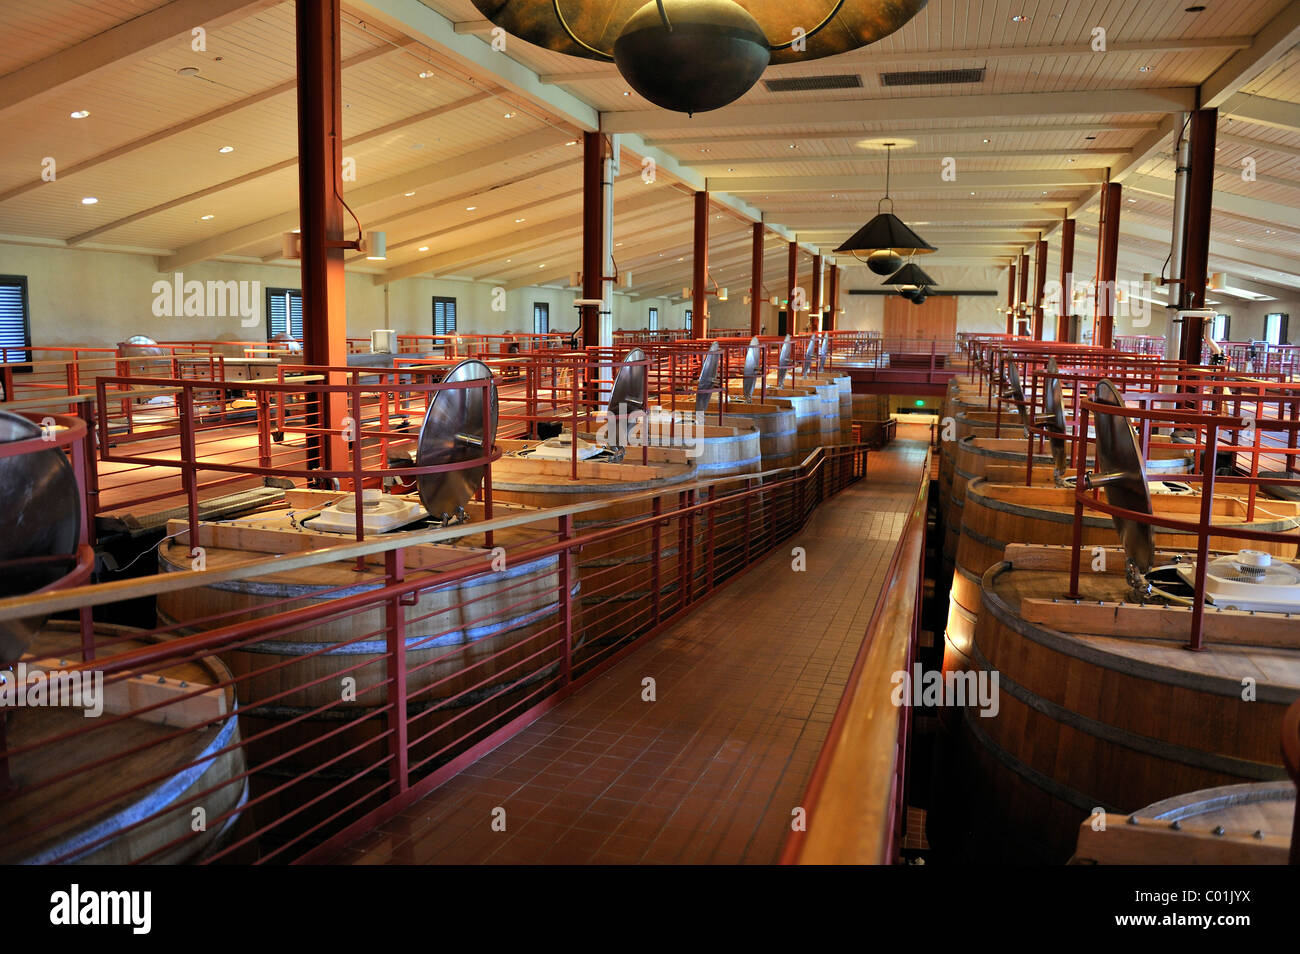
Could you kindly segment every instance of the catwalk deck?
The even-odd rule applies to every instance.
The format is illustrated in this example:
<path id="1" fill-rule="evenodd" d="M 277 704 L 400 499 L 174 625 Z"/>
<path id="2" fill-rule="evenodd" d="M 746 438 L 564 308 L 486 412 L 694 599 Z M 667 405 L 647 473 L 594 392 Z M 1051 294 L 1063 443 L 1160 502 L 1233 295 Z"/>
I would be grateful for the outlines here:
<path id="1" fill-rule="evenodd" d="M 928 429 L 900 428 L 900 440 L 870 458 L 869 478 L 820 507 L 805 531 L 650 643 L 406 811 L 343 849 L 334 861 L 367 864 L 585 863 L 771 863 L 777 860 L 838 702 L 921 475 Z M 794 572 L 790 548 L 806 550 L 807 571 Z M 493 830 L 493 809 L 505 809 L 505 831 Z M 643 701 L 646 678 L 655 680 L 655 701 Z"/>

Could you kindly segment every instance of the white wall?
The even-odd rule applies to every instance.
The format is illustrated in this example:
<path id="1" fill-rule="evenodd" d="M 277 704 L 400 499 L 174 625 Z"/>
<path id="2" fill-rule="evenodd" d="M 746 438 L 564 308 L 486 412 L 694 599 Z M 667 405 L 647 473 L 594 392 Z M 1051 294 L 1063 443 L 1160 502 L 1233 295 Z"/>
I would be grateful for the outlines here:
<path id="1" fill-rule="evenodd" d="M 155 258 L 142 255 L 8 245 L 0 245 L 0 274 L 27 276 L 32 344 L 111 346 L 133 334 L 145 334 L 157 340 L 265 340 L 264 292 L 266 287 L 300 287 L 300 271 L 297 265 L 257 265 L 215 262 L 197 263 L 182 269 L 184 281 L 260 281 L 257 326 L 243 327 L 238 317 L 156 317 L 153 312 L 155 281 L 173 281 L 173 275 L 157 272 Z M 371 273 L 349 272 L 346 279 L 346 311 L 349 337 L 366 337 L 372 329 L 387 327 L 405 334 L 432 334 L 432 295 L 457 298 L 459 332 L 497 334 L 508 331 L 531 333 L 533 302 L 549 303 L 551 329 L 567 331 L 576 327 L 575 291 L 552 288 L 522 288 L 506 293 L 503 313 L 492 309 L 494 283 L 416 277 L 376 286 Z M 662 322 L 672 307 L 667 301 L 634 300 L 616 293 L 613 327 L 645 328 L 648 306 L 658 305 Z"/>

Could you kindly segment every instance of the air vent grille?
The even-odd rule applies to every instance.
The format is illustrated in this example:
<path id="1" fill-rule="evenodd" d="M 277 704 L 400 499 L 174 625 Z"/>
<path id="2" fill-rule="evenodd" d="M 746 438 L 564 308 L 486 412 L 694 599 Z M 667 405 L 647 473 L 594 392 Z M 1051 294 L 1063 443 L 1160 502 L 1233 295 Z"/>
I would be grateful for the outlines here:
<path id="1" fill-rule="evenodd" d="M 825 75 L 781 78 L 763 81 L 769 91 L 774 93 L 785 92 L 862 88 L 862 78 L 856 74 L 831 74 Z"/>
<path id="2" fill-rule="evenodd" d="M 985 68 L 964 68 L 962 69 L 922 70 L 880 73 L 880 81 L 883 87 L 894 87 L 923 86 L 981 83 L 984 79 Z"/>

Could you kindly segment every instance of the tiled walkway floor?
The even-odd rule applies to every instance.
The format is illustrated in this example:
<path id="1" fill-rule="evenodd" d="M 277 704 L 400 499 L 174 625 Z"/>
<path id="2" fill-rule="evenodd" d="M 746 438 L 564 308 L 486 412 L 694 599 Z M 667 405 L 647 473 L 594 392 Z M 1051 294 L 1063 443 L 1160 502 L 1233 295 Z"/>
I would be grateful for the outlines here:
<path id="1" fill-rule="evenodd" d="M 340 863 L 413 864 L 540 863 L 771 863 L 777 860 L 846 681 L 920 476 L 926 446 L 901 427 L 898 441 L 870 458 L 869 478 L 820 507 L 804 532 L 617 666 L 397 817 L 348 846 L 335 860 Z M 793 571 L 791 548 L 805 548 L 807 571 Z M 504 809 L 505 831 L 493 830 L 494 810 Z M 646 678 L 655 682 L 655 701 L 644 701 Z"/>

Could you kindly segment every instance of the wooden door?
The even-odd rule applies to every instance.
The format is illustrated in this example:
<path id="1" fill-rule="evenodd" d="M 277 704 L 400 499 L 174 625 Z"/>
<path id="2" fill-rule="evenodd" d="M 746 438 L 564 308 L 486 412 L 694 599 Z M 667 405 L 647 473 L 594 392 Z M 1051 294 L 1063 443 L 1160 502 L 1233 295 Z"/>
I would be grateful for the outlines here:
<path id="1" fill-rule="evenodd" d="M 937 296 L 928 298 L 919 306 L 898 296 L 886 296 L 883 319 L 883 336 L 886 340 L 899 342 L 891 350 L 922 350 L 922 342 L 926 351 L 930 342 L 951 343 L 956 337 L 956 296 Z"/>

